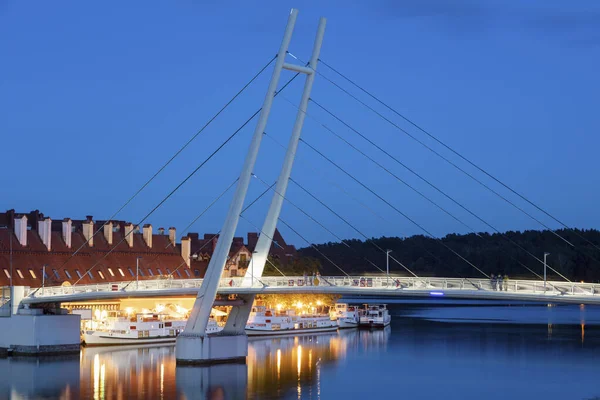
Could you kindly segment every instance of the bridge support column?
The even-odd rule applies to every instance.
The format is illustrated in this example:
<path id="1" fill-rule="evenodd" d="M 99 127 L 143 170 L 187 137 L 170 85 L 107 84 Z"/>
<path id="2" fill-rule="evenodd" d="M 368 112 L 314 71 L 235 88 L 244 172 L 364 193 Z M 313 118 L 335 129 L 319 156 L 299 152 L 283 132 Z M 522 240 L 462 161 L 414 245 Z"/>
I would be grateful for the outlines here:
<path id="1" fill-rule="evenodd" d="M 244 332 L 231 334 L 224 331 L 218 335 L 206 335 L 208 320 L 224 268 L 226 263 L 252 174 L 262 138 L 265 131 L 272 104 L 280 77 L 285 61 L 286 53 L 290 43 L 298 12 L 293 8 L 289 16 L 283 39 L 278 53 L 273 72 L 253 136 L 240 175 L 233 198 L 218 241 L 184 332 L 178 336 L 176 348 L 176 362 L 185 364 L 194 363 L 203 364 L 215 362 L 221 362 L 245 360 L 247 353 L 247 338 Z"/>

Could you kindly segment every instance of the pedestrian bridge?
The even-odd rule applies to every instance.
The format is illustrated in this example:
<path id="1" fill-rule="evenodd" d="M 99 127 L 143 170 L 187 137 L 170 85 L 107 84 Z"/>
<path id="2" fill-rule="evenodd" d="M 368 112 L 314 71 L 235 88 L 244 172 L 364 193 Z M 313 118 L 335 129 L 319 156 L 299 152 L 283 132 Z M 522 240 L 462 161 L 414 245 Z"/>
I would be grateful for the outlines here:
<path id="1" fill-rule="evenodd" d="M 376 296 L 380 298 L 432 298 L 510 301 L 528 301 L 542 303 L 569 304 L 600 304 L 600 284 L 547 281 L 545 285 L 543 281 L 527 280 L 507 280 L 502 286 L 502 291 L 492 287 L 490 280 L 474 278 L 427 278 L 372 276 L 320 277 L 316 285 L 305 277 L 262 277 L 251 284 L 248 278 L 238 277 L 221 279 L 217 292 L 222 295 L 245 294 L 282 294 L 305 293 L 335 294 L 350 296 Z M 30 289 L 22 301 L 25 305 L 106 300 L 139 297 L 167 297 L 196 296 L 204 279 L 166 279 L 135 282 L 122 282 L 91 285 L 61 286 Z"/>

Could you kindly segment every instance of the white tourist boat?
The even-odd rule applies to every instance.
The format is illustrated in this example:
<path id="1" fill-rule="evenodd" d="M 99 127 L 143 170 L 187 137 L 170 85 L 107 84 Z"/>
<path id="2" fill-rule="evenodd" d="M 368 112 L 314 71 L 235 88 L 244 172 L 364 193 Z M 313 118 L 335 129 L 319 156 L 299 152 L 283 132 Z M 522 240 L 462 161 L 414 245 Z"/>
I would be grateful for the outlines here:
<path id="1" fill-rule="evenodd" d="M 337 322 L 332 320 L 328 315 L 296 315 L 293 310 L 277 311 L 269 309 L 264 306 L 253 306 L 245 330 L 248 336 L 286 335 L 293 334 L 314 333 L 332 331 L 337 330 Z"/>
<path id="2" fill-rule="evenodd" d="M 391 316 L 390 316 L 385 304 L 376 304 L 374 305 L 365 305 L 365 309 L 361 310 L 359 322 L 359 327 L 368 328 L 383 328 L 389 325 L 391 321 Z"/>
<path id="3" fill-rule="evenodd" d="M 330 318 L 337 321 L 338 326 L 340 329 L 349 328 L 357 328 L 359 325 L 359 307 L 346 304 L 347 303 L 336 303 L 334 309 L 330 311 Z"/>
<path id="4" fill-rule="evenodd" d="M 118 312 L 114 311 L 93 330 L 85 330 L 83 334 L 83 340 L 85 344 L 90 346 L 113 345 L 133 345 L 175 342 L 178 335 L 184 330 L 187 320 L 173 317 L 168 314 L 154 313 L 141 313 L 130 316 L 123 316 Z M 211 316 L 208 324 L 207 333 L 216 333 L 222 330 Z"/>

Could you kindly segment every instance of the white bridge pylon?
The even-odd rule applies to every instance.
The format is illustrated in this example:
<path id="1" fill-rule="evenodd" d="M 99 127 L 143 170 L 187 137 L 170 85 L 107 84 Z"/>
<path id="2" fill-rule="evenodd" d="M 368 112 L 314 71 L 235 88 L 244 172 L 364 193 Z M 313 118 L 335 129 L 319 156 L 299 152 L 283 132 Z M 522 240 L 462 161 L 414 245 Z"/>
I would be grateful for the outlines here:
<path id="1" fill-rule="evenodd" d="M 299 10 L 292 9 L 290 14 L 271 78 L 259 117 L 224 225 L 184 332 L 177 338 L 176 357 L 178 363 L 200 364 L 204 363 L 245 361 L 247 354 L 247 337 L 244 330 L 254 298 L 253 294 L 243 297 L 244 305 L 232 307 L 227 323 L 221 334 L 210 337 L 205 333 L 211 311 L 237 226 L 251 178 L 263 135 L 266 128 L 282 69 L 286 69 L 305 74 L 306 78 L 300 104 L 281 171 L 276 185 L 275 192 L 252 258 L 252 267 L 244 279 L 243 286 L 253 286 L 257 278 L 262 275 L 285 195 L 304 121 L 312 87 L 326 25 L 325 17 L 320 19 L 312 53 L 308 67 L 286 63 L 285 59 Z"/>

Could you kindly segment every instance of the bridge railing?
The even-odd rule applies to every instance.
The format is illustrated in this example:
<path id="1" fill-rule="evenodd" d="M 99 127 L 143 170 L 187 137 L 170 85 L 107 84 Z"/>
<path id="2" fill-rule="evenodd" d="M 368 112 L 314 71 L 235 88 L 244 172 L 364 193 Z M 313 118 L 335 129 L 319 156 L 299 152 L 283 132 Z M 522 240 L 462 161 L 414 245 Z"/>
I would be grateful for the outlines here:
<path id="1" fill-rule="evenodd" d="M 491 280 L 485 279 L 457 278 L 426 278 L 383 276 L 354 276 L 350 277 L 328 276 L 308 277 L 264 277 L 256 278 L 251 284 L 251 280 L 242 277 L 222 278 L 220 282 L 220 288 L 263 287 L 292 287 L 304 290 L 309 288 L 340 287 L 362 289 L 397 290 L 447 290 L 498 291 L 505 292 L 562 295 L 600 295 L 600 285 L 588 283 L 554 282 L 548 282 L 528 280 L 504 280 L 501 285 L 499 283 L 493 284 Z M 92 292 L 107 292 L 114 291 L 137 292 L 171 289 L 199 288 L 202 284 L 203 279 L 161 279 L 159 280 L 144 280 L 137 282 L 125 282 L 103 283 L 88 285 L 62 286 L 46 287 L 42 289 L 32 289 L 28 292 L 35 297 L 47 297 Z"/>

